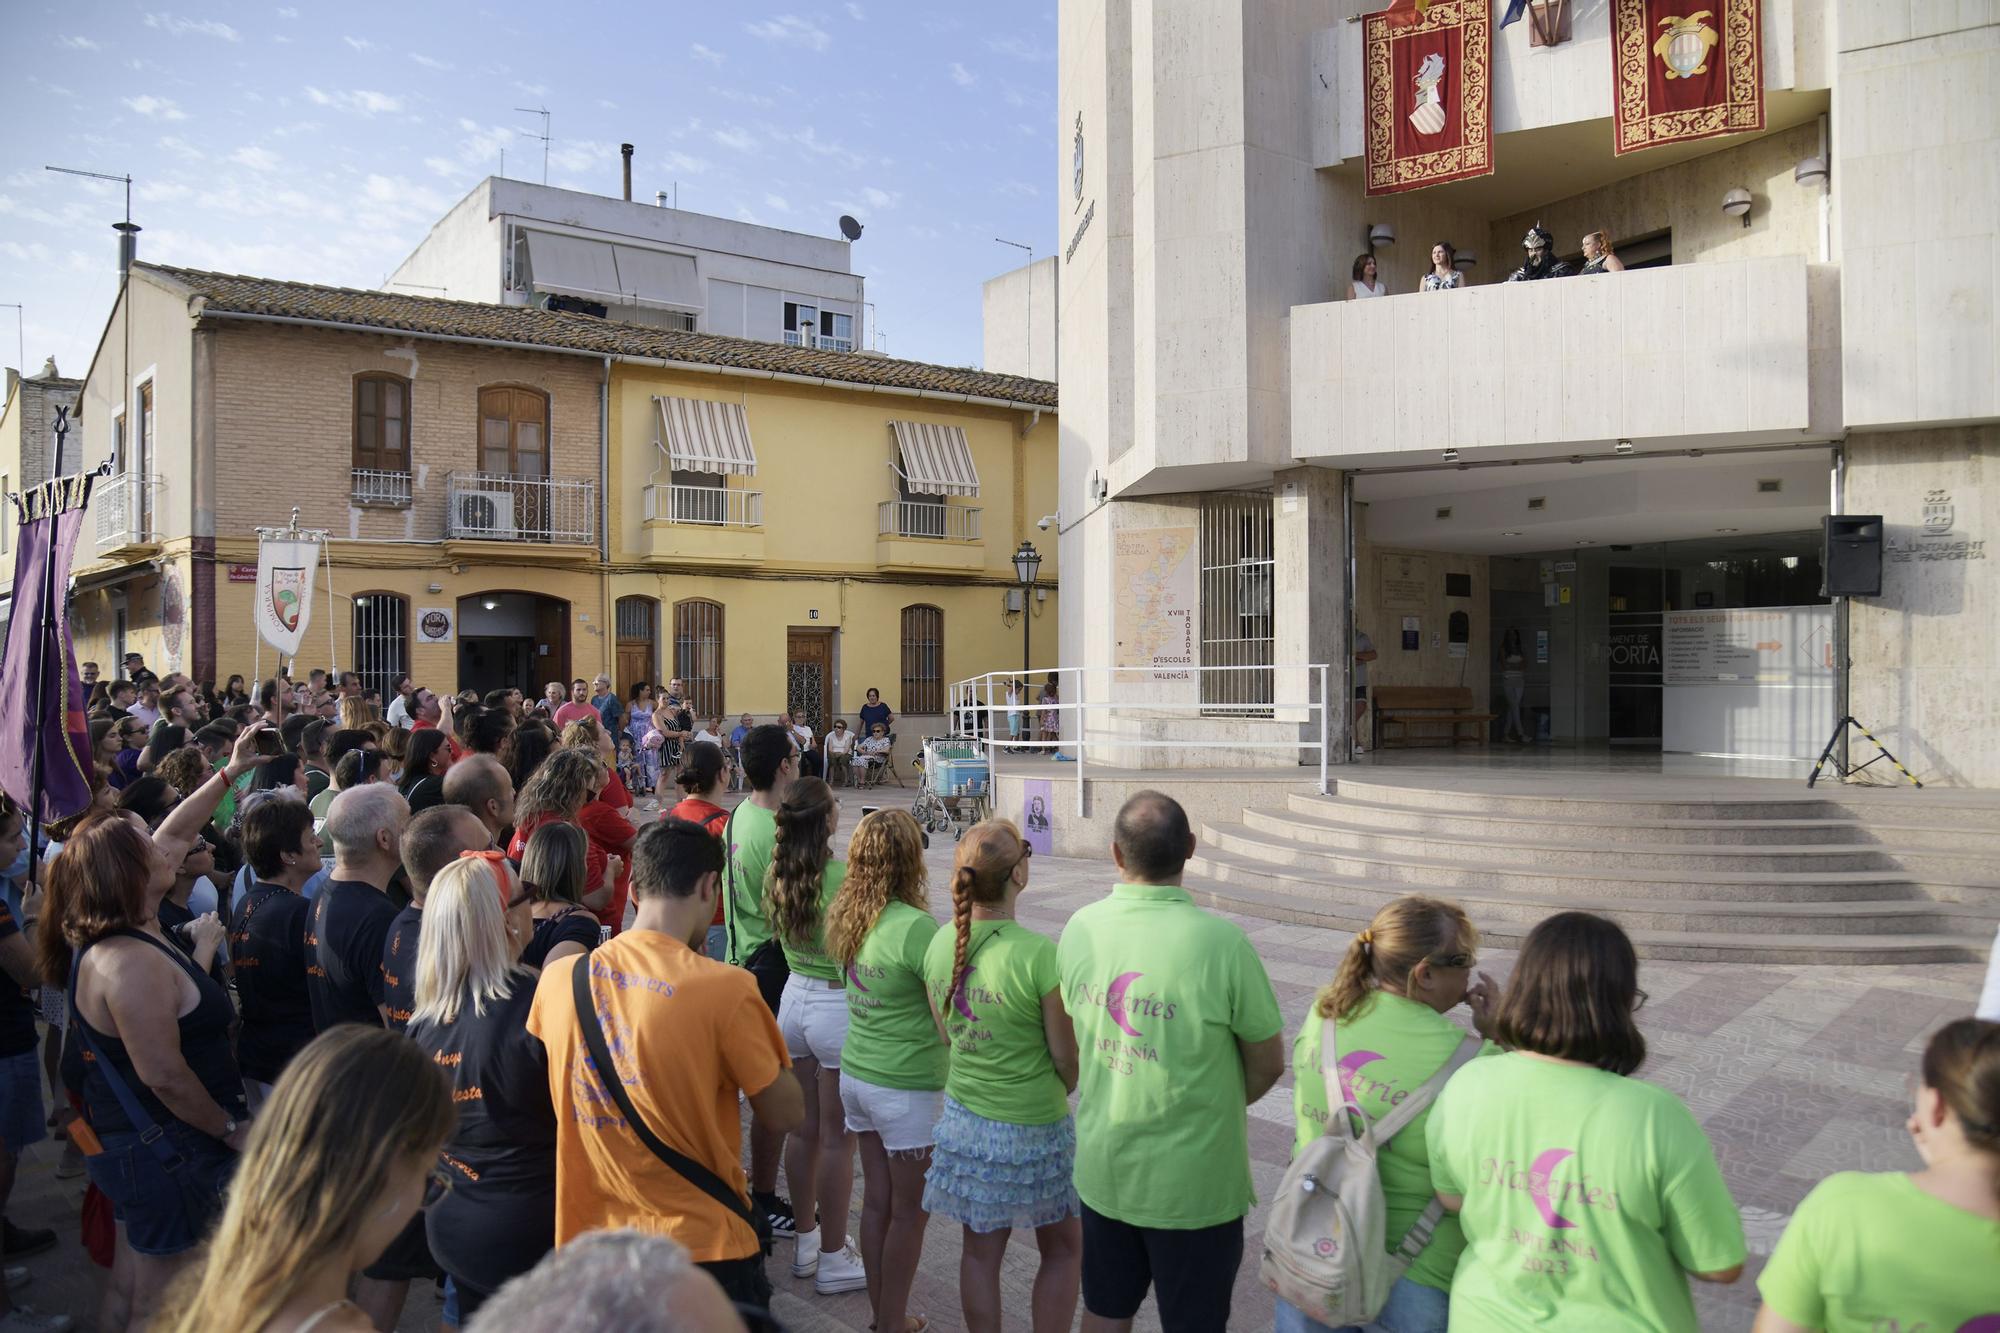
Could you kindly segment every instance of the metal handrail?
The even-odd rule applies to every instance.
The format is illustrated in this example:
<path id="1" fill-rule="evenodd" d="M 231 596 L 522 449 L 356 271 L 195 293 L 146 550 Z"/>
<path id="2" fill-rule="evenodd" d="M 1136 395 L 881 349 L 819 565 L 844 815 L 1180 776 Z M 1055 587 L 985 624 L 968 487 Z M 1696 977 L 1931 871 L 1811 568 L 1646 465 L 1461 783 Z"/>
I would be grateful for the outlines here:
<path id="1" fill-rule="evenodd" d="M 1330 709 L 1331 665 L 1305 664 L 1146 667 L 1126 666 L 1036 668 L 1031 671 L 997 671 L 963 679 L 950 686 L 947 701 L 954 731 L 978 729 L 961 725 L 985 717 L 984 735 L 978 738 L 990 766 L 996 748 L 1075 750 L 1078 815 L 1084 814 L 1087 753 L 1091 749 L 1265 749 L 1317 752 L 1319 763 L 1319 792 L 1329 792 L 1329 756 L 1336 737 L 1345 737 L 1345 724 L 1335 725 Z M 1142 738 L 1090 739 L 1082 725 L 1088 713 L 1181 717 L 1194 721 L 1216 721 L 1218 712 L 1266 720 L 1284 712 L 1301 713 L 1307 726 L 1317 717 L 1319 740 L 1296 738 L 1262 741 L 1251 739 L 1148 741 Z M 1035 698 L 1016 701 L 1015 710 L 1030 715 L 1050 711 L 1077 716 L 1076 734 L 1072 739 L 999 741 L 995 718 L 1004 726 L 1006 681 L 1025 679 L 1032 685 L 1057 675 L 1059 702 L 1045 705 Z M 1203 704 L 1197 682 L 1203 673 L 1263 672 L 1280 681 L 1302 673 L 1317 681 L 1317 699 L 1234 704 Z M 1195 698 L 1185 703 L 1114 698 L 1117 685 L 1149 682 L 1195 687 Z M 1114 679 L 1100 690 L 1091 690 L 1089 682 L 1109 675 Z"/>
<path id="2" fill-rule="evenodd" d="M 412 476 L 408 471 L 396 470 L 353 468 L 351 472 L 351 497 L 354 504 L 361 505 L 401 506 L 410 504 L 412 497 Z"/>
<path id="3" fill-rule="evenodd" d="M 164 494 L 164 480 L 160 475 L 125 472 L 104 478 L 93 488 L 91 499 L 96 513 L 96 536 L 99 547 L 145 543 L 158 540 L 159 516 Z"/>
<path id="4" fill-rule="evenodd" d="M 981 508 L 930 502 L 893 500 L 880 502 L 878 509 L 878 533 L 882 536 L 936 540 L 977 542 L 981 540 Z"/>
<path id="5" fill-rule="evenodd" d="M 478 472 L 448 473 L 445 538 L 587 544 L 595 542 L 595 483 L 583 478 L 536 477 Z"/>
<path id="6" fill-rule="evenodd" d="M 723 527 L 754 528 L 763 526 L 763 492 L 717 487 L 654 484 L 645 489 L 645 515 L 648 520 Z"/>

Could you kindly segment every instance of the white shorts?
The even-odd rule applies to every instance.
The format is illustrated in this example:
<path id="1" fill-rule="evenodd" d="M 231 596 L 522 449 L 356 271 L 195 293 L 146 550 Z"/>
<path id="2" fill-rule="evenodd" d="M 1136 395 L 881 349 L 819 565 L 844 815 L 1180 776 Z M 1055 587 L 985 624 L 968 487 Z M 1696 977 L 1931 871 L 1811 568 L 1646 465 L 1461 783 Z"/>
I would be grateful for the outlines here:
<path id="1" fill-rule="evenodd" d="M 845 1110 L 845 1126 L 850 1133 L 878 1133 L 888 1153 L 909 1152 L 929 1148 L 935 1143 L 935 1127 L 943 1107 L 943 1090 L 908 1090 L 883 1087 L 842 1072 L 839 1085 Z"/>
<path id="2" fill-rule="evenodd" d="M 793 973 L 784 985 L 777 1022 L 792 1060 L 813 1059 L 824 1069 L 837 1071 L 849 1023 L 846 995 L 841 984 Z"/>

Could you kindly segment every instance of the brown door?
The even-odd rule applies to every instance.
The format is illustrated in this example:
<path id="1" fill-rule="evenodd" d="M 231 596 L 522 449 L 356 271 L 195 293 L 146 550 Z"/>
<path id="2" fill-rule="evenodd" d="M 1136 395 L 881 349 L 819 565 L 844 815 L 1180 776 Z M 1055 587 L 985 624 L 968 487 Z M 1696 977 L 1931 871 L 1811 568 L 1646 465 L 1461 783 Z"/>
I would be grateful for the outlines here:
<path id="1" fill-rule="evenodd" d="M 536 658 L 533 673 L 536 683 L 535 697 L 539 697 L 541 687 L 552 681 L 561 683 L 567 693 L 570 678 L 570 606 L 568 602 L 550 598 L 538 598 L 536 604 Z"/>
<path id="2" fill-rule="evenodd" d="M 548 540 L 550 530 L 549 459 L 547 443 L 549 403 L 546 395 L 530 389 L 495 387 L 480 390 L 479 470 L 495 488 L 514 492 L 513 526 L 522 539 Z"/>
<path id="3" fill-rule="evenodd" d="M 615 687 L 620 699 L 629 699 L 634 686 L 641 682 L 657 684 L 654 673 L 656 654 L 656 604 L 651 600 L 640 596 L 618 599 L 615 607 L 616 641 Z"/>
<path id="4" fill-rule="evenodd" d="M 812 728 L 816 739 L 825 734 L 831 715 L 831 653 L 832 631 L 793 628 L 788 632 L 787 653 L 787 706 L 799 720 Z"/>

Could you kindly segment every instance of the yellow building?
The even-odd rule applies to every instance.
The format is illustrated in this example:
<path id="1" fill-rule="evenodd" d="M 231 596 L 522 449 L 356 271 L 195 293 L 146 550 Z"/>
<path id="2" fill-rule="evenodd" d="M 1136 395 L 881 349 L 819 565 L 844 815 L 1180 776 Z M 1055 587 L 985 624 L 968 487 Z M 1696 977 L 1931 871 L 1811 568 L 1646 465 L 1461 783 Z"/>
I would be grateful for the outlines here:
<path id="1" fill-rule="evenodd" d="M 313 621 L 296 667 L 354 668 L 384 691 L 403 670 L 432 688 L 523 688 L 607 672 L 621 687 L 683 675 L 704 714 L 801 710 L 816 728 L 859 707 L 869 686 L 911 719 L 910 740 L 943 711 L 948 680 L 1022 661 L 1022 601 L 1054 647 L 1054 552 L 1023 600 L 1011 556 L 1055 502 L 1055 388 L 1046 382 L 913 362 L 609 323 L 586 315 L 325 287 L 137 264 L 83 385 L 81 458 L 113 458 L 78 556 L 72 618 L 79 653 L 112 667 L 128 649 L 200 681 L 271 672 L 276 660 L 253 630 L 257 528 L 287 523 L 328 531 L 327 557 L 314 577 Z"/>

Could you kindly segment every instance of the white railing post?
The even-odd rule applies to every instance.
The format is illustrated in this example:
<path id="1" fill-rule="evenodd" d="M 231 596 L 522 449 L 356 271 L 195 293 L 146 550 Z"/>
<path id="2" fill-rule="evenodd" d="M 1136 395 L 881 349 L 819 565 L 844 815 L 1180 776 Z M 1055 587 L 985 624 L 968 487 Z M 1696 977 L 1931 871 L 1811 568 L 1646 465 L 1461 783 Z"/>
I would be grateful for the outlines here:
<path id="1" fill-rule="evenodd" d="M 1328 692 L 1330 666 L 1322 663 L 1318 669 L 1319 682 L 1320 716 L 1319 767 L 1320 768 L 1319 793 L 1324 796 L 1328 794 L 1328 761 L 1330 700 Z"/>
<path id="2" fill-rule="evenodd" d="M 1088 675 L 1083 668 L 1077 668 L 1072 670 L 1075 677 L 1076 720 L 1076 813 L 1080 820 L 1085 814 L 1084 770 L 1086 749 L 1087 706 L 1085 684 Z"/>

